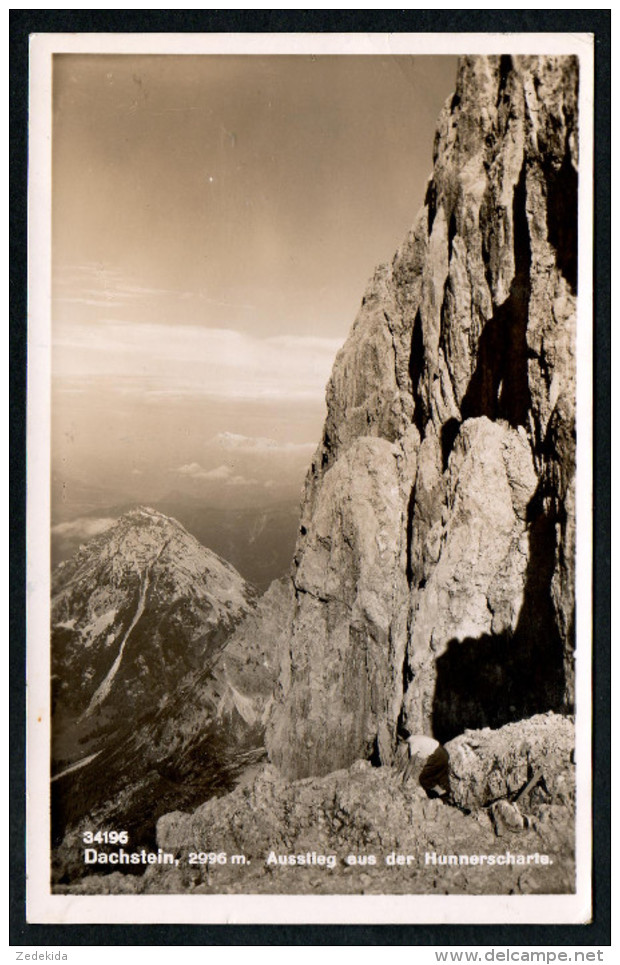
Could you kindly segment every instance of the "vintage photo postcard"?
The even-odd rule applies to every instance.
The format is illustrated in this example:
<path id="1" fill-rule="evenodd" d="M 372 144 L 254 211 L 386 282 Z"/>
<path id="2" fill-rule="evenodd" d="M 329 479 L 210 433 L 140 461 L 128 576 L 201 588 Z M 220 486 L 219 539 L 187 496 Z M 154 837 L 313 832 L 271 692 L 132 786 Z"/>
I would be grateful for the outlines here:
<path id="1" fill-rule="evenodd" d="M 28 922 L 35 923 L 381 922 L 584 923 L 591 917 L 591 613 L 593 40 L 587 34 L 210 34 L 77 34 L 32 35 L 30 92 L 28 412 Z"/>

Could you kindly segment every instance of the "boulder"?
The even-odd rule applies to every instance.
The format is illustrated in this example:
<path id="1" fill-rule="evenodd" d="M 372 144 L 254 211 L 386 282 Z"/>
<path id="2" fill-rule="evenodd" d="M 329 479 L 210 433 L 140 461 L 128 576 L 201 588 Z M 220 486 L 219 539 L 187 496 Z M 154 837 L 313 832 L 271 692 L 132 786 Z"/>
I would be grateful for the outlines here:
<path id="1" fill-rule="evenodd" d="M 539 803 L 575 805 L 574 724 L 571 718 L 551 713 L 538 715 L 497 729 L 469 730 L 445 745 L 449 755 L 449 779 L 451 800 L 460 807 L 470 811 L 492 805 L 499 800 L 517 804 L 521 812 L 534 811 Z"/>

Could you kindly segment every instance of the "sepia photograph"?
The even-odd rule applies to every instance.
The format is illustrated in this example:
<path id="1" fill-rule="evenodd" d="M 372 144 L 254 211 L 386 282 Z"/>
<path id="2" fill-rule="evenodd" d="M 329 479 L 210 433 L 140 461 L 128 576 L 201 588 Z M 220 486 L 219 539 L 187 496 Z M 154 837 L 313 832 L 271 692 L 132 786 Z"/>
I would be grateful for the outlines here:
<path id="1" fill-rule="evenodd" d="M 588 35 L 281 36 L 74 35 L 32 37 L 30 221 L 28 767 L 29 922 L 326 921 L 586 922 L 591 914 L 591 619 L 592 37 Z"/>

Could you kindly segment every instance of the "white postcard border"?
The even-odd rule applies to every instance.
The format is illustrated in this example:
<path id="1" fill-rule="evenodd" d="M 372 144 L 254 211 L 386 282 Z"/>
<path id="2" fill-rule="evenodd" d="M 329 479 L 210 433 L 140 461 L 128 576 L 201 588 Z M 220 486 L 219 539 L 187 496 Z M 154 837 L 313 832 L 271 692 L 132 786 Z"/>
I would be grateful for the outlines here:
<path id="1" fill-rule="evenodd" d="M 31 923 L 467 923 L 471 924 L 516 923 L 584 924 L 591 919 L 592 819 L 591 717 L 592 713 L 592 398 L 593 102 L 593 35 L 563 33 L 489 34 L 361 34 L 202 34 L 40 33 L 31 35 L 30 54 L 28 337 L 27 479 L 27 919 Z M 50 484 L 51 284 L 51 74 L 53 53 L 194 54 L 577 54 L 580 59 L 579 128 L 580 143 L 577 344 L 577 440 L 576 681 L 577 735 L 576 894 L 570 895 L 503 896 L 359 895 L 220 895 L 110 896 L 52 895 L 50 884 L 50 695 L 49 619 L 50 615 Z"/>

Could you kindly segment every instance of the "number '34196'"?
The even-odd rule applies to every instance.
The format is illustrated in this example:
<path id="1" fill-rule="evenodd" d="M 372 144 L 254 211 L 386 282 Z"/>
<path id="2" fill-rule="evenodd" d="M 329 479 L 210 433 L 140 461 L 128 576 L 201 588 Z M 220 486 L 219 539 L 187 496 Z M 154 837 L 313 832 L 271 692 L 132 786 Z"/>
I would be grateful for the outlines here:
<path id="1" fill-rule="evenodd" d="M 83 843 L 88 844 L 98 843 L 113 844 L 127 844 L 129 839 L 128 832 L 124 830 L 119 831 L 115 830 L 107 830 L 101 831 L 99 830 L 95 832 L 91 831 L 84 832 L 83 837 Z"/>

